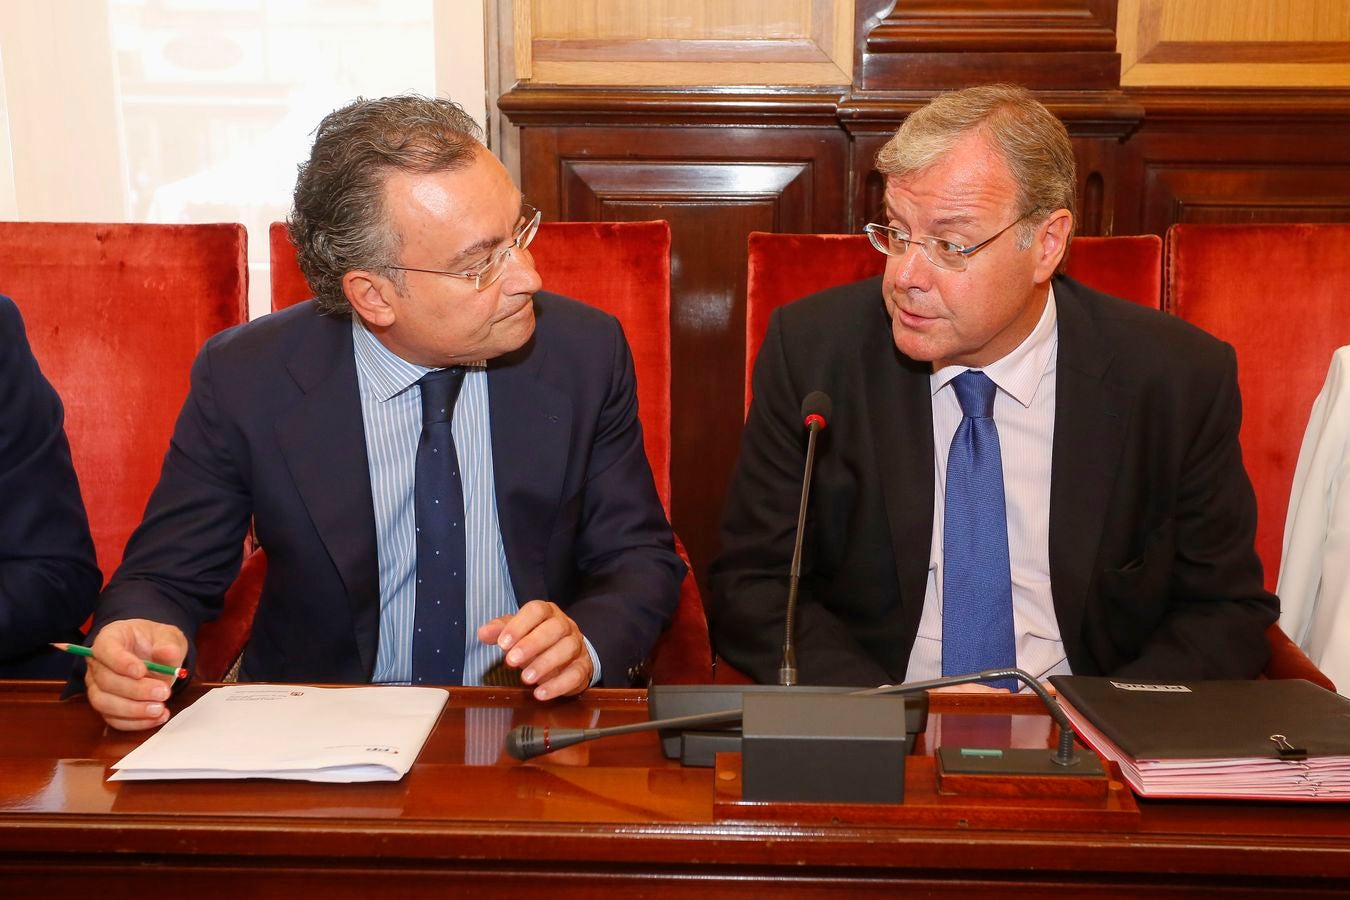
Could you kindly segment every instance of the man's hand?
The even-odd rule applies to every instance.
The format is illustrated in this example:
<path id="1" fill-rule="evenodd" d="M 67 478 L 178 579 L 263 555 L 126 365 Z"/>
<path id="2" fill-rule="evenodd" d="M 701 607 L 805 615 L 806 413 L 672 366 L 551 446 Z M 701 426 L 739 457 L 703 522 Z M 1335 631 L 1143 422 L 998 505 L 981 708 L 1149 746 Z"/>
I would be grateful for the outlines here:
<path id="1" fill-rule="evenodd" d="M 536 685 L 533 695 L 539 700 L 577 694 L 589 686 L 593 675 L 593 666 L 580 629 L 555 603 L 533 599 L 513 615 L 499 617 L 483 625 L 476 634 L 482 643 L 496 644 L 506 652 L 505 661 L 507 665 L 521 670 L 521 681 L 527 685 Z"/>
<path id="2" fill-rule="evenodd" d="M 143 619 L 130 619 L 111 622 L 101 630 L 92 645 L 93 657 L 88 659 L 85 679 L 89 701 L 111 727 L 128 731 L 144 730 L 161 725 L 170 717 L 164 702 L 169 698 L 174 676 L 150 673 L 142 661 L 146 659 L 177 667 L 182 665 L 188 649 L 187 639 L 178 627 Z"/>

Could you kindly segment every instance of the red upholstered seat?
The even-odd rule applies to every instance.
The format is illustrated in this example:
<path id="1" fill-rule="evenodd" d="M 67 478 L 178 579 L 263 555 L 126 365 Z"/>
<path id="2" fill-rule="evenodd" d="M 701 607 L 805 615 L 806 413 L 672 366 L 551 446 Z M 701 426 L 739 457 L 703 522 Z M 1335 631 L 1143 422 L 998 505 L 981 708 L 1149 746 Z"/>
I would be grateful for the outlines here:
<path id="1" fill-rule="evenodd" d="M 1350 341 L 1350 224 L 1204 225 L 1179 224 L 1169 229 L 1166 243 L 1165 308 L 1235 346 L 1243 405 L 1241 436 L 1244 460 L 1256 493 L 1258 513 L 1256 548 L 1264 566 L 1266 587 L 1273 590 L 1278 577 L 1284 524 L 1293 475 L 1312 404 L 1322 386 L 1333 350 Z M 1266 672 L 1273 677 L 1304 677 L 1331 688 L 1331 683 L 1274 624 L 1269 634 L 1274 657 Z"/>
<path id="2" fill-rule="evenodd" d="M 142 517 L 149 494 L 156 482 L 176 417 L 187 393 L 191 361 L 208 336 L 247 319 L 246 235 L 238 224 L 178 225 L 0 222 L 0 290 L 13 298 L 22 311 L 35 355 L 65 404 L 66 426 L 101 570 L 107 580 L 120 562 L 128 538 Z"/>
<path id="3" fill-rule="evenodd" d="M 824 289 L 882 274 L 886 257 L 877 251 L 864 234 L 778 234 L 752 231 L 749 237 L 746 318 L 746 354 L 745 405 L 748 412 L 751 395 L 750 373 L 774 308 Z M 1074 238 L 1065 270 L 1067 274 L 1093 288 L 1154 308 L 1161 307 L 1162 240 L 1155 235 Z"/>
<path id="4" fill-rule="evenodd" d="M 1296 463 L 1312 404 L 1323 384 L 1333 350 L 1350 340 L 1350 224 L 1264 225 L 1173 225 L 1166 237 L 1166 309 L 1235 346 L 1244 412 L 1241 436 L 1244 460 L 1256 492 L 1258 508 L 1257 549 L 1264 567 L 1266 586 L 1273 591 L 1279 570 L 1284 521 Z"/>
<path id="5" fill-rule="evenodd" d="M 285 222 L 272 222 L 269 229 L 271 310 L 275 312 L 311 298 L 313 295 L 298 264 L 294 246 L 290 241 Z"/>
<path id="6" fill-rule="evenodd" d="M 530 249 L 546 290 L 582 300 L 614 315 L 622 324 L 634 356 L 640 417 L 643 425 L 645 447 L 663 506 L 670 512 L 671 355 L 670 344 L 670 229 L 666 222 L 632 222 L 542 223 Z M 674 618 L 652 654 L 651 678 L 658 683 L 704 682 L 712 677 L 711 651 L 703 605 L 691 568 L 682 585 L 679 603 Z M 308 299 L 312 295 L 295 260 L 295 253 L 283 223 L 273 223 L 270 230 L 273 310 Z M 688 564 L 687 552 L 676 537 L 677 550 Z"/>

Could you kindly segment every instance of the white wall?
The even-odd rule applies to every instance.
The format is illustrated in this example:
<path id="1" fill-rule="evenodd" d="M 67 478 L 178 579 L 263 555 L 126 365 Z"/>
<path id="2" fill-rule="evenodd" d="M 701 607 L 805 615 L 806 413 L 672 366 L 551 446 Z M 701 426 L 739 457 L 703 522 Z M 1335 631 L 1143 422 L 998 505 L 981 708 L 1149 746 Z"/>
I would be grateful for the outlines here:
<path id="1" fill-rule="evenodd" d="M 297 164 L 307 155 L 311 132 L 325 113 L 357 96 L 378 96 L 407 91 L 452 96 L 485 126 L 484 0 L 4 0 L 0 5 L 0 216 L 19 220 L 132 221 L 182 223 L 231 221 L 244 223 L 249 233 L 250 305 L 254 317 L 268 309 L 267 225 L 286 216 Z"/>

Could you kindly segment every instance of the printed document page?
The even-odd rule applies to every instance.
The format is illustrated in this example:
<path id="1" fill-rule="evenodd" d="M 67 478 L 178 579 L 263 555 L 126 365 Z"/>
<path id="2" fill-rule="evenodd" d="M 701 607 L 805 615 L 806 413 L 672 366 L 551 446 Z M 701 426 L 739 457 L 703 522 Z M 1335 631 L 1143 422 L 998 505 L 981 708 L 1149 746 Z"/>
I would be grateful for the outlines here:
<path id="1" fill-rule="evenodd" d="M 397 781 L 409 771 L 449 697 L 446 689 L 387 685 L 344 688 L 322 688 L 302 685 L 250 684 L 216 687 L 174 717 L 156 733 L 113 766 L 116 771 L 109 780 L 216 779 L 264 778 L 324 782 Z"/>

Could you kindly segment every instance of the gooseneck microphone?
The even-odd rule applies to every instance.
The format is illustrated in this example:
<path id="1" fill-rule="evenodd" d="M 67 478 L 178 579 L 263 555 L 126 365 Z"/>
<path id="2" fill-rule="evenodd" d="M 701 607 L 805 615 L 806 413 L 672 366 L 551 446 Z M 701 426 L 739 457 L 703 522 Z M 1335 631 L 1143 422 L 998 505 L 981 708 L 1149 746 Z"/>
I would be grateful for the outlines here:
<path id="1" fill-rule="evenodd" d="M 740 720 L 743 711 L 738 708 L 661 720 L 648 720 L 627 725 L 602 728 L 553 728 L 549 726 L 520 725 L 514 728 L 506 737 L 505 748 L 509 755 L 518 760 L 526 760 L 579 743 L 601 738 L 664 728 L 688 728 L 723 724 Z"/>
<path id="2" fill-rule="evenodd" d="M 873 695 L 915 693 L 937 688 L 977 682 L 1005 680 L 1011 678 L 1021 681 L 1035 693 L 1060 729 L 1059 746 L 1050 761 L 1059 766 L 1070 767 L 1077 765 L 1078 758 L 1074 751 L 1074 731 L 1068 718 L 1059 704 L 1036 679 L 1020 668 L 1003 668 L 891 686 L 885 686 L 858 692 L 864 695 Z"/>
<path id="3" fill-rule="evenodd" d="M 808 439 L 793 553 L 791 559 L 782 656 L 779 671 L 779 685 L 792 686 L 798 683 L 795 649 L 795 618 L 800 576 L 805 523 L 818 433 L 825 428 L 832 413 L 832 402 L 828 395 L 820 391 L 813 391 L 804 398 L 801 408 L 802 424 L 808 429 Z"/>
<path id="4" fill-rule="evenodd" d="M 505 749 L 510 756 L 518 760 L 526 760 L 579 743 L 606 737 L 656 730 L 678 730 L 739 722 L 743 716 L 743 709 L 738 707 L 694 715 L 644 721 L 626 725 L 603 728 L 552 728 L 548 726 L 519 725 L 506 736 Z M 1075 767 L 1080 760 L 1074 750 L 1074 731 L 1066 715 L 1057 702 L 1034 677 L 1019 668 L 1002 668 L 917 682 L 840 692 L 840 696 L 872 696 L 920 693 L 935 688 L 976 682 L 1015 679 L 1027 685 L 1038 697 L 1060 729 L 1058 746 L 1049 759 L 1053 764 L 1065 768 Z"/>

